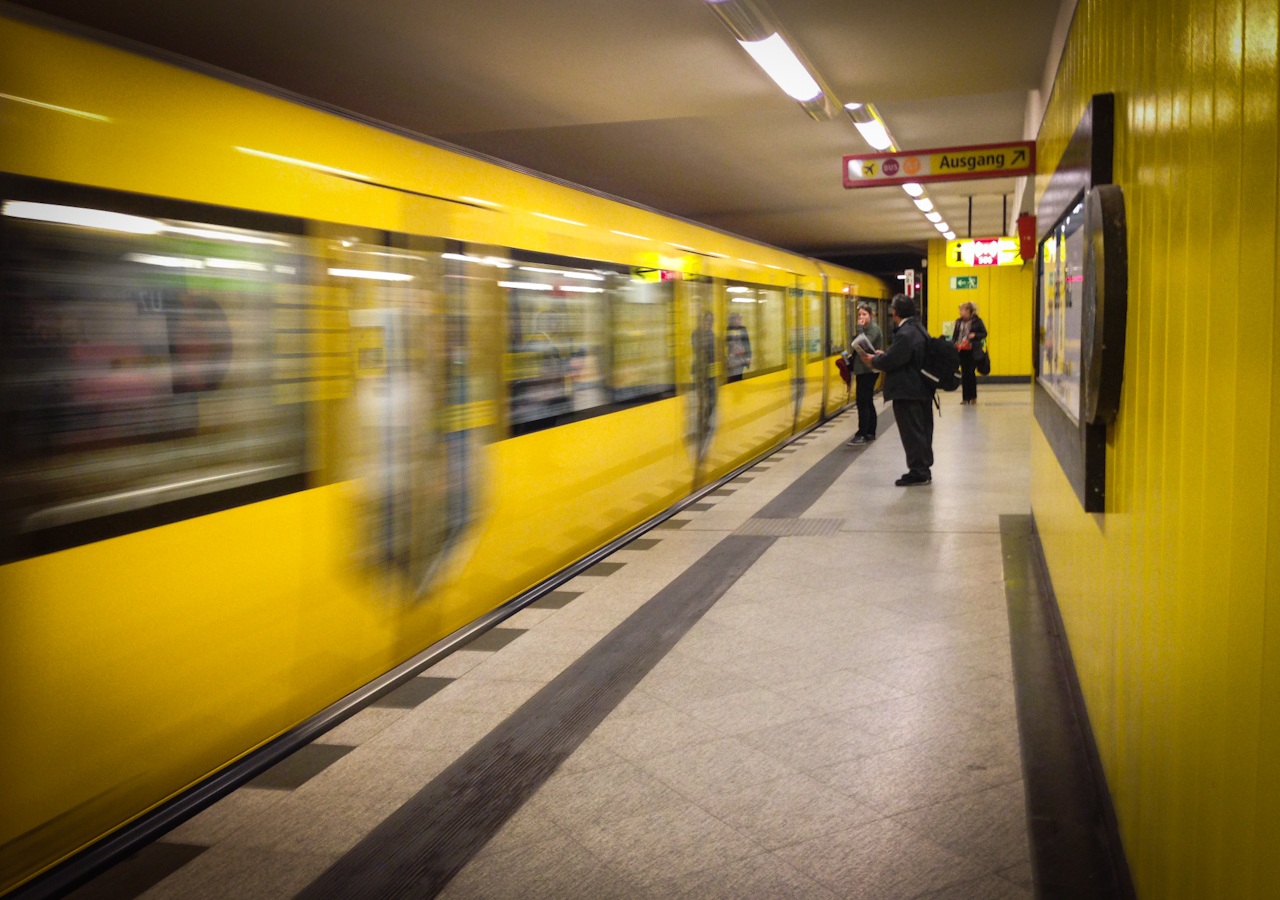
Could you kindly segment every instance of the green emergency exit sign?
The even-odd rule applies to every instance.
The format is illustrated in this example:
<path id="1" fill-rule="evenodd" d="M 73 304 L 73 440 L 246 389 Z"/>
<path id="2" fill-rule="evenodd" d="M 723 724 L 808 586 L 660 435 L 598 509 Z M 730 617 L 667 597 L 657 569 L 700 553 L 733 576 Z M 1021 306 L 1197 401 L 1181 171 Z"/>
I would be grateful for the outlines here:
<path id="1" fill-rule="evenodd" d="M 978 287 L 978 275 L 963 275 L 961 276 L 950 276 L 950 285 L 952 290 L 976 290 Z"/>

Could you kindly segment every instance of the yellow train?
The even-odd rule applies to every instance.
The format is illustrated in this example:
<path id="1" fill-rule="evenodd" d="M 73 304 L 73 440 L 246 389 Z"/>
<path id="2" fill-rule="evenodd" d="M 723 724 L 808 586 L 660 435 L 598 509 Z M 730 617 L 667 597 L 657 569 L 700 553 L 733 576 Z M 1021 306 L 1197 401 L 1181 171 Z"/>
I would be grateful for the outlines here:
<path id="1" fill-rule="evenodd" d="M 848 402 L 831 359 L 844 342 L 849 298 L 888 296 L 879 280 L 704 228 L 407 135 L 31 22 L 0 18 L 0 343 L 0 894 L 216 773 L 361 686 Z"/>

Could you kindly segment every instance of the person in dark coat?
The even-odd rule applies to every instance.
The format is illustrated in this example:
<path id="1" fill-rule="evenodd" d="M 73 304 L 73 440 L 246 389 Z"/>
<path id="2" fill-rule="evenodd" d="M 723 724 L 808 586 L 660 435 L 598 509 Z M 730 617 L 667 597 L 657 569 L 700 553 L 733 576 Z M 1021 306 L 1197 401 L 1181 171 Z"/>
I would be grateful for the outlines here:
<path id="1" fill-rule="evenodd" d="M 858 419 L 858 429 L 849 443 L 853 445 L 875 441 L 877 429 L 877 415 L 873 400 L 876 382 L 880 374 L 860 358 L 854 357 L 850 370 L 855 382 Z M 866 304 L 859 304 L 857 312 L 857 322 L 855 338 L 859 334 L 865 335 L 875 349 L 884 350 L 883 337 L 880 327 L 875 323 L 871 307 Z"/>
<path id="2" fill-rule="evenodd" d="M 888 351 L 877 352 L 874 356 L 860 353 L 863 361 L 873 368 L 885 373 L 883 391 L 885 399 L 893 402 L 894 413 L 906 457 L 908 472 L 894 482 L 899 486 L 925 485 L 931 483 L 933 420 L 932 400 L 934 391 L 920 372 L 924 359 L 924 346 L 928 333 L 918 319 L 914 300 L 901 293 L 892 299 L 894 339 Z"/>
<path id="3" fill-rule="evenodd" d="M 960 317 L 955 321 L 952 333 L 952 342 L 956 345 L 960 359 L 961 367 L 962 405 L 976 405 L 977 392 L 975 371 L 985 353 L 983 343 L 987 336 L 987 330 L 982 320 L 977 314 L 977 305 L 971 302 L 966 302 L 959 305 Z"/>

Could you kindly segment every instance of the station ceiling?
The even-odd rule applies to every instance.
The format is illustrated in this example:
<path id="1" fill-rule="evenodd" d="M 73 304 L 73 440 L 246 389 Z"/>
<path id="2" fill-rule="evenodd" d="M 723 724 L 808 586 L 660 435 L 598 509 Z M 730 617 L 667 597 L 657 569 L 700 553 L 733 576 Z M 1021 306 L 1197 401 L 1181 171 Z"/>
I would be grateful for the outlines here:
<path id="1" fill-rule="evenodd" d="M 313 99 L 774 245 L 827 258 L 920 246 L 937 233 L 899 187 L 847 190 L 841 184 L 841 156 L 871 151 L 846 116 L 815 122 L 757 66 L 703 0 L 293 0 L 29 0 L 21 5 L 245 75 Z M 840 101 L 874 102 L 903 150 L 1022 139 L 1029 92 L 1042 87 L 1061 0 L 896 0 L 771 0 L 772 11 Z M 967 234 L 969 197 L 974 196 L 973 236 L 1001 233 L 1002 198 L 1014 202 L 1012 178 L 930 185 L 929 193 L 955 232 Z"/>

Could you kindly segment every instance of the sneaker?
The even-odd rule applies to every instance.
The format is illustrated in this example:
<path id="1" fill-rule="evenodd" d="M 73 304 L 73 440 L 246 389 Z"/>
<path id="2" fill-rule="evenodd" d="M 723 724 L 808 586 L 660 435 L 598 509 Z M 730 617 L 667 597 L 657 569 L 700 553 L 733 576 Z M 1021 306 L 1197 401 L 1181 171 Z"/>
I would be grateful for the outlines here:
<path id="1" fill-rule="evenodd" d="M 860 434 L 855 434 L 847 443 L 848 445 L 853 446 L 859 445 L 868 442 L 869 439 L 865 436 Z"/>
<path id="2" fill-rule="evenodd" d="M 931 483 L 931 475 L 916 475 L 912 473 L 907 473 L 895 481 L 895 486 L 907 486 L 926 485 Z"/>

